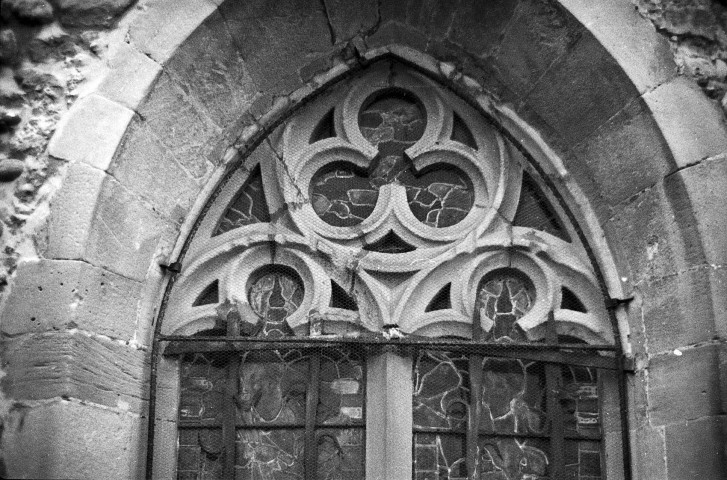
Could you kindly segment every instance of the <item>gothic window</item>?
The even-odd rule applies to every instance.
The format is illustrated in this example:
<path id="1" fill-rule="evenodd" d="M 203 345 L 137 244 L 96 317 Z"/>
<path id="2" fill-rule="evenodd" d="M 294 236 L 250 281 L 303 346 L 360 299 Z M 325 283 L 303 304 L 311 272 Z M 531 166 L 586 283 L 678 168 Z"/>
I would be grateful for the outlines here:
<path id="1" fill-rule="evenodd" d="M 182 268 L 169 289 L 158 340 L 177 380 L 173 423 L 174 451 L 169 474 L 182 478 L 232 478 L 256 480 L 383 478 L 396 472 L 397 478 L 432 479 L 528 480 L 545 479 L 603 480 L 623 477 L 617 338 L 584 239 L 535 166 L 505 133 L 461 98 L 410 68 L 385 60 L 362 70 L 305 106 L 259 144 L 223 181 L 194 229 L 182 256 Z"/>

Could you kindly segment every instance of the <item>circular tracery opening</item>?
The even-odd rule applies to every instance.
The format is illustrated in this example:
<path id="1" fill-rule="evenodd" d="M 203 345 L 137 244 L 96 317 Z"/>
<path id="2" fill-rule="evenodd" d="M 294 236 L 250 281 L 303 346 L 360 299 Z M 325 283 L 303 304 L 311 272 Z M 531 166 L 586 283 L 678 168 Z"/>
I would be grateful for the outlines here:
<path id="1" fill-rule="evenodd" d="M 254 272 L 249 283 L 248 292 L 248 300 L 252 309 L 263 321 L 261 336 L 282 336 L 290 334 L 290 329 L 285 321 L 300 307 L 304 297 L 304 288 L 302 280 L 296 271 L 289 267 L 276 265 L 264 267 Z"/>
<path id="2" fill-rule="evenodd" d="M 381 155 L 393 155 L 402 156 L 404 150 L 412 145 L 422 137 L 427 123 L 425 109 L 420 100 L 410 92 L 402 89 L 388 89 L 372 94 L 364 103 L 359 114 L 358 121 L 361 132 L 365 139 L 378 148 Z"/>
<path id="3" fill-rule="evenodd" d="M 476 305 L 480 310 L 482 323 L 489 335 L 496 340 L 525 341 L 525 337 L 516 322 L 531 310 L 535 302 L 535 289 L 531 280 L 519 271 L 513 269 L 505 268 L 493 271 L 484 276 L 477 288 Z"/>

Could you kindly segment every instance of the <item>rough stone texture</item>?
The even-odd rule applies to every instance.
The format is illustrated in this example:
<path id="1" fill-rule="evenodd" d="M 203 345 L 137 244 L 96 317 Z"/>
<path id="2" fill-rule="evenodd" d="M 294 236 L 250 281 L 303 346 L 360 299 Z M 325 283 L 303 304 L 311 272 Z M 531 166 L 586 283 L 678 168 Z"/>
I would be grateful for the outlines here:
<path id="1" fill-rule="evenodd" d="M 146 122 L 136 118 L 132 122 L 125 138 L 113 163 L 109 169 L 109 173 L 128 189 L 148 201 L 163 215 L 181 223 L 191 204 L 190 199 L 194 199 L 201 186 L 177 162 L 173 154 L 150 129 Z M 154 163 L 148 160 L 154 158 Z"/>
<path id="2" fill-rule="evenodd" d="M 344 42 L 359 34 L 366 33 L 376 26 L 379 15 L 377 4 L 375 0 L 368 0 L 353 2 L 342 0 L 323 0 L 324 9 L 332 38 L 332 43 L 337 43 Z"/>
<path id="3" fill-rule="evenodd" d="M 137 108 L 148 93 L 151 86 L 163 68 L 160 65 L 127 43 L 121 43 L 115 55 L 110 61 L 111 70 L 98 88 L 98 93 L 133 110 Z"/>
<path id="4" fill-rule="evenodd" d="M 79 261 L 39 259 L 35 261 L 26 261 L 19 263 L 17 276 L 18 280 L 14 285 L 0 318 L 0 328 L 5 335 L 15 336 L 23 333 L 56 330 L 80 329 L 128 341 L 135 336 L 137 306 L 142 288 L 142 284 Z"/>
<path id="5" fill-rule="evenodd" d="M 681 479 L 699 478 L 712 479 L 724 478 L 726 462 L 724 446 L 725 424 L 725 416 L 715 416 L 669 425 L 665 429 L 668 478 Z"/>
<path id="6" fill-rule="evenodd" d="M 132 5 L 137 0 L 51 0 L 58 12 L 60 21 L 65 25 L 77 27 L 96 27 L 100 26 L 107 27 L 111 26 L 116 18 Z"/>
<path id="7" fill-rule="evenodd" d="M 79 100 L 57 125 L 57 129 L 48 146 L 48 153 L 54 157 L 72 162 L 84 162 L 98 169 L 105 170 L 108 166 L 124 133 L 133 114 L 131 110 L 101 96 L 93 94 Z"/>
<path id="8" fill-rule="evenodd" d="M 635 430 L 631 433 L 632 452 L 634 452 L 633 462 L 634 466 L 633 470 L 636 474 L 635 478 L 642 480 L 662 480 L 668 478 L 666 467 L 666 451 L 664 435 L 664 427 L 658 427 L 654 428 L 646 426 L 646 427 Z"/>
<path id="9" fill-rule="evenodd" d="M 143 477 L 143 457 L 140 453 L 145 425 L 137 416 L 129 414 L 66 401 L 57 401 L 52 403 L 33 407 L 20 407 L 13 410 L 5 424 L 2 447 L 10 460 L 7 464 L 8 476 L 12 478 L 50 478 L 118 479 Z M 95 462 L 89 461 L 89 455 L 104 460 Z"/>
<path id="10" fill-rule="evenodd" d="M 42 400 L 57 397 L 69 397 L 126 411 L 143 412 L 148 396 L 147 380 L 148 372 L 148 354 L 144 351 L 136 350 L 118 342 L 71 331 L 64 333 L 53 332 L 24 335 L 3 344 L 2 366 L 9 374 L 2 379 L 3 390 L 12 398 L 31 400 Z"/>
<path id="11" fill-rule="evenodd" d="M 650 360 L 649 377 L 649 406 L 652 425 L 668 425 L 676 422 L 693 420 L 722 413 L 719 371 L 719 350 L 717 345 L 707 345 L 680 350 L 681 354 L 667 354 L 654 357 Z"/>

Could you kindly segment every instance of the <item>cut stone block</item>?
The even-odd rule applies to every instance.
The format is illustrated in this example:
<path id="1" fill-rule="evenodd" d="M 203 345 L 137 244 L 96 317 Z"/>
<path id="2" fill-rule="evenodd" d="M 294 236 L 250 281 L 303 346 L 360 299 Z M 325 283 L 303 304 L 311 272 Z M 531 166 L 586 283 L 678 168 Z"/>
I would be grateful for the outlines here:
<path id="1" fill-rule="evenodd" d="M 142 478 L 144 473 L 143 450 L 146 444 L 143 440 L 145 423 L 137 416 L 66 401 L 60 401 L 31 408 L 24 407 L 12 410 L 4 425 L 2 444 L 3 456 L 7 469 L 8 478 L 62 479 L 75 478 L 107 480 Z"/>
<path id="2" fill-rule="evenodd" d="M 333 43 L 345 42 L 360 33 L 365 32 L 373 28 L 377 21 L 377 4 L 375 0 L 367 0 L 354 2 L 350 2 L 343 0 L 324 0 L 327 18 L 331 25 L 333 38 Z"/>
<path id="3" fill-rule="evenodd" d="M 145 12 L 135 20 L 129 30 L 129 36 L 132 43 L 157 62 L 163 65 L 187 38 L 204 20 L 208 16 L 216 10 L 216 4 L 209 0 L 161 0 L 145 5 Z"/>
<path id="4" fill-rule="evenodd" d="M 685 422 L 681 422 L 670 425 L 665 428 L 666 446 L 666 461 L 668 468 L 668 478 L 679 479 L 715 479 L 724 478 L 727 461 L 724 448 L 724 434 L 726 425 L 724 416 L 713 416 Z"/>
<path id="5" fill-rule="evenodd" d="M 715 344 L 681 350 L 681 355 L 672 354 L 656 356 L 651 359 L 648 378 L 648 394 L 650 414 L 652 425 L 665 425 L 692 420 L 707 416 L 718 415 L 721 411 L 721 402 L 719 370 L 719 348 Z"/>
<path id="6" fill-rule="evenodd" d="M 77 101 L 68 113 L 62 117 L 49 144 L 49 154 L 57 158 L 73 162 L 84 162 L 98 169 L 105 170 L 110 162 L 133 114 L 132 110 L 99 95 L 92 94 Z"/>
<path id="7" fill-rule="evenodd" d="M 140 413 L 144 411 L 148 397 L 148 352 L 134 349 L 111 340 L 90 337 L 82 333 L 71 333 L 52 332 L 46 333 L 25 335 L 6 342 L 3 348 L 3 369 L 7 374 L 2 381 L 3 388 L 9 397 L 19 400 L 41 400 L 59 397 L 69 397 L 126 411 Z"/>
<path id="8" fill-rule="evenodd" d="M 137 320 L 136 316 L 138 300 L 142 291 L 142 284 L 81 261 L 40 259 L 36 261 L 27 261 L 19 263 L 14 282 L 2 313 L 2 333 L 13 336 L 24 333 L 77 328 L 128 341 L 133 338 Z"/>
<path id="9" fill-rule="evenodd" d="M 724 115 L 717 104 L 707 98 L 696 84 L 684 77 L 677 77 L 647 93 L 643 97 L 652 112 L 670 147 L 678 168 L 684 167 L 704 159 L 727 152 L 727 127 L 724 121 Z"/>
<path id="10" fill-rule="evenodd" d="M 140 104 L 144 100 L 162 69 L 159 64 L 130 45 L 122 42 L 119 46 L 115 55 L 110 62 L 111 69 L 99 87 L 97 93 L 130 109 L 136 110 Z"/>

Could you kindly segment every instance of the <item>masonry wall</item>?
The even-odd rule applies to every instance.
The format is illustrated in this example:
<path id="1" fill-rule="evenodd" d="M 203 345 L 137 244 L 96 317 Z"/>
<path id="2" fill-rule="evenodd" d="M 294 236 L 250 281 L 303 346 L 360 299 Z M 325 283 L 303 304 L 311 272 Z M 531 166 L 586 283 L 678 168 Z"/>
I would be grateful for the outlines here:
<path id="1" fill-rule="evenodd" d="M 548 151 L 562 160 L 564 172 L 553 179 L 576 209 L 579 221 L 592 238 L 613 297 L 635 299 L 619 311 L 624 343 L 638 366 L 630 385 L 632 439 L 636 479 L 722 478 L 724 473 L 725 333 L 727 326 L 727 223 L 722 192 L 727 191 L 727 138 L 722 107 L 725 88 L 725 8 L 718 2 L 603 1 L 596 6 L 586 0 L 461 2 L 407 1 L 338 1 L 104 0 L 3 0 L 0 57 L 0 187 L 3 252 L 2 279 L 2 452 L 8 476 L 32 478 L 137 478 L 144 473 L 151 331 L 167 278 L 158 264 L 173 260 L 200 206 L 232 160 L 311 93 L 344 72 L 380 55 L 395 55 L 426 70 L 492 114 L 504 125 L 538 139 L 526 148 Z"/>

